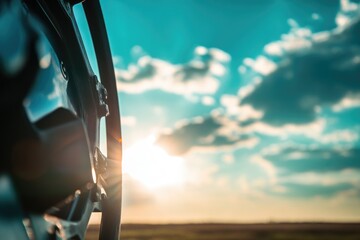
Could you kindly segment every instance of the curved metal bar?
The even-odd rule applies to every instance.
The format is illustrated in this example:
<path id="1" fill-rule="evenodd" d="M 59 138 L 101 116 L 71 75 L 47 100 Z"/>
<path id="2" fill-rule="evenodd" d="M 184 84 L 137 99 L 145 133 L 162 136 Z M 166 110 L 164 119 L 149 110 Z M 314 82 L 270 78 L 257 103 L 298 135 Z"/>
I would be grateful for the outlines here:
<path id="1" fill-rule="evenodd" d="M 84 9 L 89 26 L 90 31 L 93 42 L 98 64 L 101 82 L 107 91 L 107 103 L 109 107 L 109 114 L 106 118 L 107 158 L 108 158 L 119 163 L 118 171 L 121 172 L 122 152 L 122 137 L 121 130 L 120 113 L 114 69 L 107 32 L 99 0 L 90 0 L 83 3 Z M 102 201 L 102 217 L 100 231 L 100 239 L 106 240 L 119 239 L 120 231 L 122 186 L 121 174 L 118 174 L 119 181 L 113 192 L 110 195 L 108 192 L 108 197 Z"/>

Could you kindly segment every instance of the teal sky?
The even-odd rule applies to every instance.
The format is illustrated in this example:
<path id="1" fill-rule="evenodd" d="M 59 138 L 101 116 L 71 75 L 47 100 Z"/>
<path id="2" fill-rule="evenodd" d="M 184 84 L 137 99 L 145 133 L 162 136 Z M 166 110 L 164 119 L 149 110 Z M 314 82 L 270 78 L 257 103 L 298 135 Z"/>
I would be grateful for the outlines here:
<path id="1" fill-rule="evenodd" d="M 270 220 L 289 221 L 356 221 L 360 220 L 360 90 L 360 39 L 358 32 L 360 25 L 358 18 L 359 6 L 356 2 L 333 0 L 252 0 L 246 1 L 224 0 L 178 0 L 107 0 L 102 3 L 115 65 L 124 134 L 124 192 L 125 198 L 123 220 L 127 222 L 230 221 L 266 221 Z M 75 10 L 93 67 L 95 60 L 80 8 Z"/>

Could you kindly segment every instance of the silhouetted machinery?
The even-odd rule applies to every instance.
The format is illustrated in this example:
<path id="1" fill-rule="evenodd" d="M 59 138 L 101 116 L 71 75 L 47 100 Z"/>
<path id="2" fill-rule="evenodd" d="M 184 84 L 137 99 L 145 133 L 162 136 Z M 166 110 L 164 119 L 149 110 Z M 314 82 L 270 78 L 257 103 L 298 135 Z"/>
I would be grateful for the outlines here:
<path id="1" fill-rule="evenodd" d="M 119 238 L 121 214 L 122 183 L 121 174 L 122 142 L 120 122 L 120 113 L 113 64 L 105 25 L 99 0 L 78 1 L 74 0 L 2 0 L 0 4 L 0 44 L 1 106 L 1 117 L 2 157 L 0 163 L 0 239 L 84 239 L 92 212 L 101 212 L 100 239 L 109 240 Z M 72 8 L 77 4 L 81 4 L 87 20 L 98 66 L 99 76 L 95 75 L 90 65 Z M 100 151 L 100 131 L 106 128 L 106 155 Z M 104 119 L 105 127 L 100 129 L 100 123 Z"/>

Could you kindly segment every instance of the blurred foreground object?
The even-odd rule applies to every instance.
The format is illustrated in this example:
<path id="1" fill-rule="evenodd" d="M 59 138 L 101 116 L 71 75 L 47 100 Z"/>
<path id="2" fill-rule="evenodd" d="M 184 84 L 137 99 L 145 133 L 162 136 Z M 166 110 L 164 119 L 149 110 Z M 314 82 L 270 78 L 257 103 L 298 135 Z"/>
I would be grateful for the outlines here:
<path id="1" fill-rule="evenodd" d="M 1 105 L 2 116 L 1 123 L 3 142 L 1 146 L 3 156 L 0 162 L 0 235 L 4 239 L 84 239 L 91 214 L 96 211 L 102 212 L 100 239 L 119 239 L 122 186 L 121 173 L 122 148 L 119 107 L 112 58 L 99 0 L 82 3 L 89 25 L 98 63 L 100 79 L 93 73 L 77 25 L 73 12 L 73 6 L 81 1 L 61 0 L 47 1 L 43 0 L 29 1 L 14 0 L 0 2 L 0 42 L 3 49 L 0 49 Z M 107 157 L 100 150 L 100 121 L 104 116 L 106 124 Z"/>

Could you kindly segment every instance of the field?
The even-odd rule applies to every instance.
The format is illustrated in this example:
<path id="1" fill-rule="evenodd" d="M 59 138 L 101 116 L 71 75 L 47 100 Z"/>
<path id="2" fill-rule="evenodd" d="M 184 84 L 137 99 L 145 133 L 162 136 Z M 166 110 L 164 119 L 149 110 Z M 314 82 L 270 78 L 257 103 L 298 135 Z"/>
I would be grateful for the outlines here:
<path id="1" fill-rule="evenodd" d="M 123 224 L 121 230 L 122 239 L 127 240 L 216 240 L 360 240 L 360 223 L 279 223 L 257 224 L 217 224 L 172 224 L 166 225 L 144 224 Z M 88 240 L 97 239 L 98 226 L 90 226 L 86 238 Z"/>

